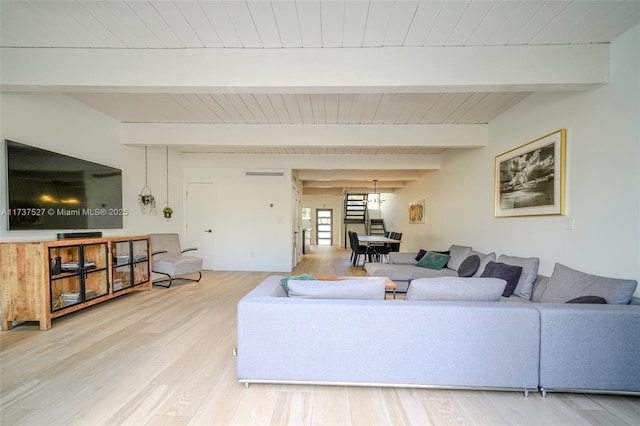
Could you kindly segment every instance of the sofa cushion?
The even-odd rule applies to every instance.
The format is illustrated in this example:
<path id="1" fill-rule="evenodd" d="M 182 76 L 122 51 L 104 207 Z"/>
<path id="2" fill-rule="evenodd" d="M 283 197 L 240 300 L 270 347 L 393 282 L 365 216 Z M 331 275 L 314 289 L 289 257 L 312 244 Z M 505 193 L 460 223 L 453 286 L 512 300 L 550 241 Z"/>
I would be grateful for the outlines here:
<path id="1" fill-rule="evenodd" d="M 389 264 L 411 265 L 415 266 L 416 262 L 417 262 L 415 258 L 417 257 L 415 252 L 389 252 Z"/>
<path id="2" fill-rule="evenodd" d="M 495 262 L 489 262 L 482 274 L 481 277 L 490 277 L 503 279 L 506 283 L 502 293 L 502 297 L 510 297 L 516 287 L 522 272 L 523 268 L 518 266 Z"/>
<path id="3" fill-rule="evenodd" d="M 381 300 L 385 298 L 385 279 L 350 279 L 330 281 L 322 280 L 315 281 L 307 280 L 288 280 L 289 293 L 289 297 L 298 298 L 325 299 L 346 299 Z"/>
<path id="4" fill-rule="evenodd" d="M 462 262 L 469 256 L 471 251 L 471 247 L 451 245 L 449 249 L 450 255 L 451 256 L 447 264 L 447 268 L 457 271 Z"/>
<path id="5" fill-rule="evenodd" d="M 474 275 L 474 277 L 480 277 L 486 266 L 490 261 L 496 261 L 496 253 L 494 252 L 490 252 L 492 253 L 484 254 L 476 251 L 472 251 L 471 250 L 470 255 L 478 255 L 480 259 L 480 264 L 478 268 L 478 269 Z"/>
<path id="6" fill-rule="evenodd" d="M 412 281 L 404 300 L 454 301 L 499 301 L 505 286 L 505 281 L 497 278 L 472 278 L 450 277 L 441 277 L 437 278 L 421 278 Z"/>
<path id="7" fill-rule="evenodd" d="M 411 279 L 428 278 L 433 278 L 449 276 L 458 277 L 457 272 L 448 268 L 444 268 L 437 270 L 426 268 L 420 268 L 414 267 Z"/>
<path id="8" fill-rule="evenodd" d="M 496 260 L 499 262 L 522 267 L 522 273 L 513 294 L 530 300 L 533 292 L 533 284 L 538 274 L 539 262 L 539 258 L 535 257 L 528 258 L 513 256 L 502 255 Z"/>
<path id="9" fill-rule="evenodd" d="M 301 274 L 301 275 L 285 277 L 281 278 L 281 284 L 285 291 L 288 292 L 289 290 L 288 285 L 288 281 L 291 280 L 315 280 L 317 279 L 313 276 L 309 274 Z"/>
<path id="10" fill-rule="evenodd" d="M 418 261 L 416 266 L 426 268 L 438 270 L 442 269 L 446 265 L 451 256 L 429 251 Z"/>
<path id="11" fill-rule="evenodd" d="M 558 263 L 556 263 L 552 274 L 550 277 L 545 290 L 540 299 L 541 302 L 550 303 L 564 303 L 574 298 L 589 295 L 599 296 L 605 298 L 608 304 L 628 304 L 637 286 L 637 282 L 633 280 L 611 278 L 593 275 L 578 271 Z"/>
<path id="12" fill-rule="evenodd" d="M 480 263 L 480 257 L 474 254 L 467 257 L 462 263 L 458 269 L 458 277 L 470 277 L 474 275 L 477 271 L 479 267 Z"/>

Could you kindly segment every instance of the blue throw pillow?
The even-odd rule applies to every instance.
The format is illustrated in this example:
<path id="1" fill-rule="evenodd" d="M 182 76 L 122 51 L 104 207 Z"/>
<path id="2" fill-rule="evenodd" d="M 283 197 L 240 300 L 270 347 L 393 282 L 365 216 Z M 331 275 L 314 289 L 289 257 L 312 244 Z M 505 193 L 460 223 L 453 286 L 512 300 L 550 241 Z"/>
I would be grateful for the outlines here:
<path id="1" fill-rule="evenodd" d="M 499 278 L 505 280 L 507 283 L 502 295 L 504 297 L 510 297 L 515 289 L 523 269 L 521 266 L 517 266 L 490 261 L 485 268 L 484 272 L 479 277 L 486 277 Z"/>
<path id="2" fill-rule="evenodd" d="M 417 266 L 431 269 L 440 270 L 446 265 L 451 256 L 435 252 L 429 251 L 418 261 Z"/>
<path id="3" fill-rule="evenodd" d="M 284 289 L 288 294 L 289 291 L 288 284 L 288 280 L 315 280 L 317 279 L 313 276 L 308 274 L 301 274 L 303 275 L 285 277 L 281 279 L 281 284 Z"/>

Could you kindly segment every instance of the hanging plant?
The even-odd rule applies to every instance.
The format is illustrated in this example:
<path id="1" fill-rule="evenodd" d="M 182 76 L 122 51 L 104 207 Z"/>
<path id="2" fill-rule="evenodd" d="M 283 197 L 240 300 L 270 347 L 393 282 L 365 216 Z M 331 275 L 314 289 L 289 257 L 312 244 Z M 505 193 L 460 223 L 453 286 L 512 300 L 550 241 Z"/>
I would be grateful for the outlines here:
<path id="1" fill-rule="evenodd" d="M 155 198 L 152 193 L 151 189 L 147 186 L 147 146 L 145 146 L 145 185 L 138 196 L 138 203 L 141 209 L 142 214 L 149 214 L 151 213 L 156 214 L 156 205 Z"/>
<path id="2" fill-rule="evenodd" d="M 166 175 L 167 183 L 166 181 L 167 201 L 167 205 L 163 208 L 162 212 L 163 212 L 165 218 L 170 219 L 172 215 L 173 211 L 173 209 L 168 205 L 169 203 L 169 155 L 168 151 L 169 147 L 167 145 L 166 147 Z"/>
<path id="3" fill-rule="evenodd" d="M 140 207 L 143 214 L 154 213 L 156 212 L 156 205 L 155 198 L 151 192 L 151 189 L 147 186 L 143 187 L 143 188 L 138 196 L 138 203 Z"/>

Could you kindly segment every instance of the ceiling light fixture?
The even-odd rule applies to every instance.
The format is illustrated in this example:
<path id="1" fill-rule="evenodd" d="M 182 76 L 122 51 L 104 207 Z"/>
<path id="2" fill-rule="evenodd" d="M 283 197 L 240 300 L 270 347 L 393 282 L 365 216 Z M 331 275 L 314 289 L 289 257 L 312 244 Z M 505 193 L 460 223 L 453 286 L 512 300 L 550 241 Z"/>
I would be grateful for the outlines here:
<path id="1" fill-rule="evenodd" d="M 385 201 L 381 199 L 380 195 L 377 191 L 377 179 L 373 179 L 374 185 L 374 192 L 369 194 L 368 195 L 366 203 L 367 203 L 367 208 L 370 209 L 375 209 L 379 210 L 380 208 L 380 204 Z"/>

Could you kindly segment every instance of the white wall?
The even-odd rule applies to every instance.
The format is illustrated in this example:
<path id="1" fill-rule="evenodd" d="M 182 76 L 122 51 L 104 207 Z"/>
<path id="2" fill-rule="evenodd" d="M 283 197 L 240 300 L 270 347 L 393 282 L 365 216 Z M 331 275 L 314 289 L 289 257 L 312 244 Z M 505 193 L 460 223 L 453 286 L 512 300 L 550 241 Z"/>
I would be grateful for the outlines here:
<path id="1" fill-rule="evenodd" d="M 216 188 L 214 195 L 216 211 L 211 213 L 214 217 L 213 230 L 213 270 L 291 272 L 293 239 L 292 210 L 292 187 L 291 170 L 268 170 L 282 172 L 284 176 L 246 176 L 244 172 L 251 169 L 236 167 L 222 167 L 218 155 L 196 154 L 184 154 L 184 184 L 199 182 L 212 182 Z M 230 166 L 233 161 L 227 161 L 224 166 Z"/>
<path id="2" fill-rule="evenodd" d="M 145 234 L 151 232 L 180 232 L 182 219 L 181 204 L 182 177 L 180 157 L 176 152 L 170 152 L 170 199 L 175 213 L 170 222 L 163 218 L 161 211 L 167 201 L 165 147 L 151 147 L 148 151 L 148 162 L 149 166 L 148 181 L 157 201 L 158 216 L 142 215 L 137 205 L 137 196 L 144 184 L 144 149 L 140 147 L 129 147 L 120 144 L 120 123 L 105 116 L 65 95 L 28 93 L 0 93 L 0 136 L 2 140 L 8 139 L 122 169 L 123 173 L 123 207 L 130 212 L 123 219 L 123 229 L 102 230 L 104 236 L 132 235 Z M 0 241 L 54 240 L 57 232 L 74 230 L 26 231 L 8 231 L 6 214 L 0 217 Z M 0 211 L 6 208 L 6 168 L 4 145 L 0 151 Z"/>
<path id="3" fill-rule="evenodd" d="M 593 274 L 640 280 L 640 27 L 636 26 L 613 42 L 610 51 L 610 83 L 589 93 L 541 93 L 530 96 L 489 124 L 489 146 L 482 149 L 446 152 L 441 170 L 427 174 L 421 181 L 410 185 L 397 194 L 404 204 L 414 199 L 427 198 L 426 223 L 422 225 L 405 225 L 404 249 L 416 250 L 420 248 L 444 249 L 452 243 L 470 245 L 482 252 L 494 251 L 519 256 L 537 256 L 541 258 L 540 272 L 549 275 L 556 262 Z M 494 218 L 493 195 L 495 156 L 561 128 L 567 128 L 566 216 Z M 568 218 L 575 218 L 575 230 L 568 230 Z"/>

